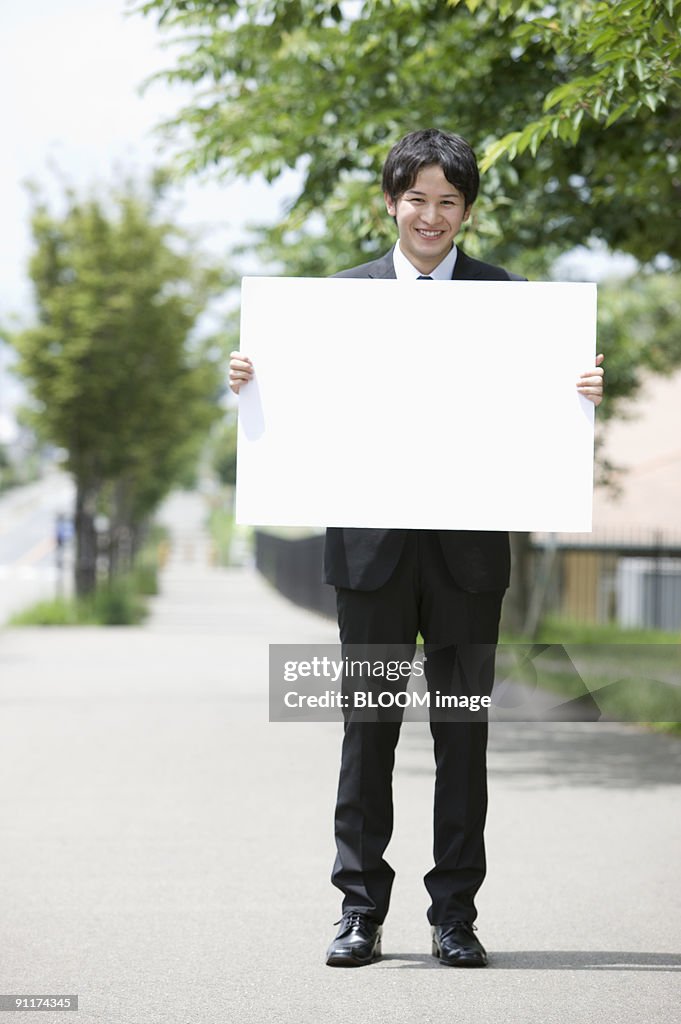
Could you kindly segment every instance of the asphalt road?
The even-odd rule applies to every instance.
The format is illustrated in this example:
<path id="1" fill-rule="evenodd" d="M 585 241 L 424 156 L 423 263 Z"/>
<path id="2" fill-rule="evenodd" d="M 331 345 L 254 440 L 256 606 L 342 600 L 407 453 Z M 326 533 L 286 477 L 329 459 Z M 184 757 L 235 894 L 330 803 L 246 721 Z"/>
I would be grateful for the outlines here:
<path id="1" fill-rule="evenodd" d="M 197 500 L 181 495 L 166 508 L 177 542 L 153 616 L 145 628 L 0 630 L 0 994 L 79 994 L 78 1020 L 106 1024 L 177 1022 L 440 1024 L 672 1023 L 681 1001 L 681 742 L 625 726 L 582 723 L 499 723 L 492 728 L 490 756 L 489 874 L 479 898 L 479 933 L 492 958 L 487 971 L 442 968 L 430 955 L 423 875 L 431 864 L 432 753 L 425 724 L 404 726 L 396 772 L 396 831 L 388 856 L 398 874 L 380 963 L 356 971 L 330 970 L 322 960 L 339 914 L 337 896 L 328 880 L 333 857 L 332 818 L 341 731 L 336 723 L 270 724 L 267 719 L 268 643 L 330 643 L 336 638 L 332 623 L 289 606 L 249 570 L 211 570 Z"/>
<path id="2" fill-rule="evenodd" d="M 4 623 L 10 615 L 40 600 L 53 597 L 61 585 L 67 585 L 67 575 L 61 576 L 57 567 L 55 551 L 56 518 L 59 513 L 72 517 L 74 492 L 70 478 L 65 474 L 53 471 L 31 485 L 11 490 L 0 496 L 0 624 Z"/>

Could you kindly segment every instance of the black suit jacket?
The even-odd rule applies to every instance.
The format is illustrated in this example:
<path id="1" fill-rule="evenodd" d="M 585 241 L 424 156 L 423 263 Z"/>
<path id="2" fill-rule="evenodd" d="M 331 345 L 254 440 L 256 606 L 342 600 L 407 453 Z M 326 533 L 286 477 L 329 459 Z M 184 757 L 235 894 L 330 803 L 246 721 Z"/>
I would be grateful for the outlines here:
<path id="1" fill-rule="evenodd" d="M 408 530 L 398 529 L 327 528 L 324 558 L 324 581 L 339 587 L 369 591 L 377 589 L 387 581 L 397 565 Z M 438 531 L 444 558 L 450 573 L 458 586 L 467 591 L 479 592 L 505 589 L 509 585 L 510 555 L 508 533 L 488 531 Z M 503 269 L 469 257 L 459 247 L 452 280 L 511 280 L 520 281 L 525 279 Z M 379 259 L 341 272 L 336 277 L 375 279 L 394 279 L 396 275 L 391 251 Z"/>

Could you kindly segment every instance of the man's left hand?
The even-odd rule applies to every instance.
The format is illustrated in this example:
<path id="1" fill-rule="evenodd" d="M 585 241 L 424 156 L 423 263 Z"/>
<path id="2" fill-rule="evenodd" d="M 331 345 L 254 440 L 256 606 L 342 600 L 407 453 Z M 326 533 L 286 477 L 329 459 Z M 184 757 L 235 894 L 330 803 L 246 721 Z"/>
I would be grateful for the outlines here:
<path id="1" fill-rule="evenodd" d="M 597 355 L 594 368 L 580 375 L 580 379 L 577 383 L 577 389 L 579 393 L 591 401 L 596 407 L 600 404 L 603 397 L 604 383 L 604 371 L 601 364 L 604 362 L 604 354 Z"/>

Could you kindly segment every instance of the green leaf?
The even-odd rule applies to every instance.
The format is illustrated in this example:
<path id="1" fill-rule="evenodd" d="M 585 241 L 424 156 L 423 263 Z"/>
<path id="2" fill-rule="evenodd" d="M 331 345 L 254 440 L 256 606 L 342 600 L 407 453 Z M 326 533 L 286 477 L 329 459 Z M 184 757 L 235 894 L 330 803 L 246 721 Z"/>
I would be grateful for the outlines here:
<path id="1" fill-rule="evenodd" d="M 625 113 L 631 108 L 631 102 L 625 102 L 620 104 L 611 112 L 606 120 L 605 125 L 606 129 L 613 124 Z"/>
<path id="2" fill-rule="evenodd" d="M 536 157 L 540 145 L 550 130 L 550 121 L 545 121 L 538 126 L 533 135 L 530 145 L 530 150 L 533 157 Z"/>
<path id="3" fill-rule="evenodd" d="M 543 110 L 547 111 L 565 99 L 576 94 L 577 87 L 575 82 L 570 82 L 560 86 L 548 93 L 544 100 L 543 106 Z"/>
<path id="4" fill-rule="evenodd" d="M 598 32 L 587 40 L 587 49 L 593 52 L 605 44 L 617 40 L 617 34 L 613 26 L 608 26 L 608 27 L 599 32 Z"/>
<path id="5" fill-rule="evenodd" d="M 626 114 L 631 108 L 631 102 L 624 103 L 620 103 L 620 105 L 615 107 L 611 114 L 609 114 L 605 123 L 605 127 L 608 128 L 613 125 L 615 121 L 619 121 L 623 114 Z"/>
<path id="6" fill-rule="evenodd" d="M 515 144 L 520 136 L 521 132 L 513 132 L 506 135 L 501 140 L 496 140 L 487 146 L 480 164 L 481 168 L 483 172 L 491 167 L 503 154 L 508 154 L 511 146 Z"/>
<path id="7" fill-rule="evenodd" d="M 584 113 L 584 109 L 580 107 L 572 116 L 570 120 L 571 125 L 574 132 L 578 132 L 580 126 L 583 119 Z"/>

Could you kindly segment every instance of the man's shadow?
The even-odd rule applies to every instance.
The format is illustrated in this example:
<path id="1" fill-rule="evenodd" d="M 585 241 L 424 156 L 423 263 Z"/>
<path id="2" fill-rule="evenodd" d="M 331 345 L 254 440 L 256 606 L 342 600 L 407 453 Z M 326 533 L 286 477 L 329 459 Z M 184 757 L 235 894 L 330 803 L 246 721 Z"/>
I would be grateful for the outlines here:
<path id="1" fill-rule="evenodd" d="M 681 953 L 654 953 L 623 951 L 577 951 L 543 950 L 539 951 L 510 951 L 491 954 L 488 969 L 513 970 L 620 971 L 661 972 L 681 972 Z M 393 953 L 383 956 L 379 962 L 392 969 L 438 969 L 442 967 L 439 960 L 427 954 Z"/>

